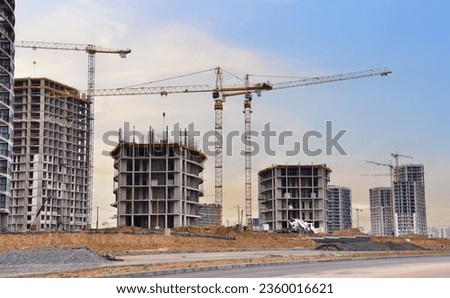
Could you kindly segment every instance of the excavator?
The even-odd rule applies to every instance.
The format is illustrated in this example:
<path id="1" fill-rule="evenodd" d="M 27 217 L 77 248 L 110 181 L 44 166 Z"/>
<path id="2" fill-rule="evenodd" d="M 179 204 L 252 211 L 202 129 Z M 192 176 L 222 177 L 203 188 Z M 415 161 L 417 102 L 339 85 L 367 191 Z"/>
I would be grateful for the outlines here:
<path id="1" fill-rule="evenodd" d="M 28 230 L 32 231 L 36 230 L 36 226 L 38 218 L 41 212 L 44 208 L 45 205 L 50 198 L 46 197 L 42 199 L 42 203 L 38 211 L 37 212 L 32 224 L 30 226 Z"/>
<path id="2" fill-rule="evenodd" d="M 318 233 L 314 227 L 312 223 L 309 223 L 305 221 L 299 219 L 293 218 L 292 217 L 289 221 L 289 225 L 291 226 L 291 230 L 293 231 L 302 232 L 310 234 L 314 234 Z"/>

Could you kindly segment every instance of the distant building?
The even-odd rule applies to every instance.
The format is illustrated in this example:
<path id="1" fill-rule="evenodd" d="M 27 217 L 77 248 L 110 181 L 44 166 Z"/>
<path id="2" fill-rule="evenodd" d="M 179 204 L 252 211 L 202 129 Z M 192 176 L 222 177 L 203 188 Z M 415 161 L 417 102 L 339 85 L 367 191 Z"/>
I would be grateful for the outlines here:
<path id="1" fill-rule="evenodd" d="M 267 226 L 269 230 L 276 231 L 289 228 L 289 218 L 297 218 L 314 224 L 314 228 L 320 229 L 324 232 L 328 232 L 328 185 L 330 178 L 331 169 L 324 165 L 276 165 L 265 169 L 258 172 L 259 183 L 259 198 L 260 224 Z"/>
<path id="2" fill-rule="evenodd" d="M 11 188 L 12 178 L 11 174 L 12 168 L 13 125 L 14 75 L 14 59 L 15 51 L 14 47 L 15 37 L 15 13 L 14 15 L 15 4 L 15 0 L 0 0 L 0 86 L 0 232 L 8 230 L 8 217 L 10 213 Z"/>
<path id="3" fill-rule="evenodd" d="M 378 187 L 376 188 L 369 189 L 370 203 L 370 208 L 371 230 L 372 235 L 377 236 L 394 236 L 393 220 L 392 197 L 392 189 L 389 187 Z"/>
<path id="4" fill-rule="evenodd" d="M 256 231 L 261 229 L 260 220 L 259 218 L 251 218 L 252 229 Z"/>
<path id="5" fill-rule="evenodd" d="M 426 215 L 425 192 L 424 169 L 424 165 L 402 165 L 395 169 L 395 173 L 396 177 L 393 184 L 394 194 L 394 230 L 395 236 L 401 236 L 409 234 L 427 235 L 427 220 Z"/>
<path id="6" fill-rule="evenodd" d="M 198 225 L 201 226 L 209 226 L 207 225 L 221 226 L 222 224 L 221 219 L 222 221 L 222 208 L 220 205 L 214 204 L 204 204 L 200 207 L 199 212 L 200 217 L 199 220 Z"/>
<path id="7" fill-rule="evenodd" d="M 428 236 L 432 238 L 450 238 L 450 227 L 428 227 Z"/>
<path id="8" fill-rule="evenodd" d="M 133 226 L 145 228 L 172 228 L 199 224 L 201 203 L 199 198 L 203 196 L 203 180 L 202 173 L 204 169 L 203 164 L 207 157 L 201 152 L 186 138 L 181 138 L 176 142 L 170 142 L 166 131 L 159 140 L 151 129 L 148 141 L 138 140 L 142 143 L 120 137 L 118 146 L 110 153 L 114 160 L 114 185 L 115 203 L 111 205 L 117 208 L 117 226 Z"/>
<path id="9" fill-rule="evenodd" d="M 330 233 L 337 230 L 343 230 L 352 228 L 352 202 L 351 191 L 348 187 L 333 186 L 329 186 L 328 205 L 329 212 L 328 231 Z"/>
<path id="10" fill-rule="evenodd" d="M 9 227 L 11 231 L 25 231 L 34 223 L 37 230 L 46 229 L 60 229 L 74 231 L 90 228 L 90 204 L 87 191 L 88 185 L 88 161 L 89 117 L 90 105 L 88 101 L 80 98 L 77 90 L 61 83 L 45 78 L 24 78 L 15 80 L 14 125 L 14 149 L 11 212 L 9 220 Z M 42 207 L 42 212 L 37 216 L 38 210 Z"/>

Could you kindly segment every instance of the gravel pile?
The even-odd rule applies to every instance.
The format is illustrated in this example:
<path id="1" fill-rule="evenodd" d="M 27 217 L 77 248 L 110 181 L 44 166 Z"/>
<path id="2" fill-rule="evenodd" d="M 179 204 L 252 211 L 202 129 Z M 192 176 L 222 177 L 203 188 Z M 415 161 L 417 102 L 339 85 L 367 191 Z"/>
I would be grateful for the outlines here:
<path id="1" fill-rule="evenodd" d="M 407 242 L 403 243 L 385 242 L 387 243 L 383 243 L 390 249 L 388 250 L 400 250 L 398 251 L 407 250 L 424 250 L 424 248 L 418 245 L 411 243 Z"/>
<path id="2" fill-rule="evenodd" d="M 108 261 L 99 255 L 84 248 L 68 249 L 58 249 L 53 248 L 49 249 L 38 249 L 15 251 L 0 253 L 0 277 L 12 277 L 27 276 L 39 273 L 44 273 L 64 271 L 72 271 L 103 266 L 109 264 Z"/>
<path id="3" fill-rule="evenodd" d="M 415 244 L 409 243 L 395 243 L 389 242 L 385 243 L 375 242 L 357 242 L 355 243 L 325 243 L 320 245 L 315 249 L 318 250 L 343 251 L 401 251 L 422 250 L 425 249 Z"/>

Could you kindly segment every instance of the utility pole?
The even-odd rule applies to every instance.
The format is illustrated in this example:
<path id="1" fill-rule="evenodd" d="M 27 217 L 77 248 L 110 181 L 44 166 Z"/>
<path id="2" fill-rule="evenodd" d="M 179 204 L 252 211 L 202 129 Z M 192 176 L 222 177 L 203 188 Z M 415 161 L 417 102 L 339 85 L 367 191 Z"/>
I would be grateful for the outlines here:
<path id="1" fill-rule="evenodd" d="M 237 224 L 239 227 L 241 223 L 240 214 L 240 209 L 238 204 L 237 207 Z"/>
<path id="2" fill-rule="evenodd" d="M 97 214 L 96 223 L 96 228 L 98 231 L 98 226 L 99 220 L 98 222 L 99 218 L 99 207 L 98 206 L 96 207 L 97 211 L 96 216 Z"/>
<path id="3" fill-rule="evenodd" d="M 363 211 L 363 209 L 357 208 L 355 208 L 356 213 L 357 217 L 357 226 L 358 230 L 360 228 L 359 221 L 359 213 Z"/>

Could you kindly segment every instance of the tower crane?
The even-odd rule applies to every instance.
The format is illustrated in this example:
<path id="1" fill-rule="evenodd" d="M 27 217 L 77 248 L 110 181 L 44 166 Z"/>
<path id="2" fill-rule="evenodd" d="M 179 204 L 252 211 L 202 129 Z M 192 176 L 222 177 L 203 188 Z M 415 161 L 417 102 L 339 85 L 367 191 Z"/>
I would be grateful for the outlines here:
<path id="1" fill-rule="evenodd" d="M 267 83 L 259 83 L 254 85 L 250 85 L 247 79 L 245 86 L 229 87 L 223 87 L 222 83 L 222 79 L 223 72 L 222 68 L 218 67 L 215 70 L 216 79 L 214 87 L 207 85 L 164 86 L 160 87 L 139 87 L 108 89 L 96 89 L 93 94 L 95 97 L 102 96 L 148 95 L 157 94 L 164 96 L 171 94 L 204 93 L 206 92 L 211 93 L 214 101 L 215 125 L 215 205 L 222 206 L 223 200 L 223 157 L 222 153 L 223 149 L 223 104 L 228 97 L 241 95 L 245 95 L 247 104 L 251 101 L 251 96 L 253 92 L 260 96 L 262 91 L 272 90 L 272 86 Z M 246 122 L 246 144 L 249 144 L 250 136 L 250 121 Z M 247 154 L 249 146 L 246 145 L 246 168 L 250 168 L 250 161 Z M 251 188 L 250 176 L 246 178 L 246 190 Z M 246 215 L 249 209 L 246 200 Z"/>
<path id="2" fill-rule="evenodd" d="M 381 76 L 386 76 L 392 73 L 389 69 L 375 69 L 377 70 L 370 69 L 371 70 L 360 71 L 326 76 L 305 78 L 298 80 L 294 80 L 272 84 L 272 90 L 300 87 L 311 85 L 334 82 L 380 75 Z M 246 218 L 248 227 L 251 227 L 252 211 L 251 182 L 251 114 L 252 112 L 251 107 L 252 97 L 250 93 L 246 93 L 244 102 L 245 128 L 244 134 L 245 138 L 245 194 Z M 247 86 L 249 83 L 249 75 L 246 75 L 245 81 Z"/>
<path id="3" fill-rule="evenodd" d="M 389 163 L 382 163 L 374 161 L 366 161 L 367 163 L 374 164 L 380 166 L 384 166 L 389 167 L 389 174 L 391 181 L 391 185 L 393 181 L 393 171 L 394 167 L 391 163 L 387 164 Z"/>
<path id="4" fill-rule="evenodd" d="M 251 195 L 251 105 L 253 92 L 260 96 L 262 91 L 266 91 L 333 82 L 367 77 L 380 75 L 381 76 L 387 76 L 392 72 L 387 69 L 368 70 L 327 76 L 306 78 L 273 84 L 267 83 L 260 83 L 253 85 L 249 83 L 249 75 L 246 76 L 244 86 L 240 86 L 228 88 L 222 86 L 222 77 L 223 71 L 221 67 L 215 68 L 216 80 L 215 88 L 208 85 L 169 86 L 155 87 L 134 87 L 110 89 L 95 89 L 92 95 L 96 97 L 103 96 L 147 95 L 154 94 L 164 95 L 173 94 L 177 94 L 211 92 L 214 101 L 215 123 L 215 201 L 216 205 L 222 206 L 222 184 L 223 162 L 222 156 L 223 142 L 222 134 L 223 112 L 223 104 L 228 97 L 241 95 L 245 96 L 244 104 L 245 124 L 245 195 L 246 221 L 249 226 L 251 224 L 252 204 Z"/>
<path id="5" fill-rule="evenodd" d="M 399 154 L 396 150 L 396 153 L 391 153 L 391 156 L 395 158 L 395 163 L 394 178 L 397 183 L 400 179 L 399 162 L 399 157 L 408 158 L 412 159 L 413 157 L 406 155 Z"/>
<path id="6" fill-rule="evenodd" d="M 396 150 L 396 153 L 391 153 L 391 156 L 395 158 L 396 162 L 396 167 L 400 166 L 399 165 L 399 164 L 398 160 L 400 156 L 401 157 L 413 159 L 413 157 L 406 155 L 399 154 Z"/>
<path id="7" fill-rule="evenodd" d="M 22 48 L 30 48 L 34 50 L 41 49 L 54 50 L 83 51 L 88 54 L 88 64 L 87 95 L 87 99 L 90 104 L 89 119 L 89 140 L 88 149 L 89 147 L 88 156 L 88 195 L 87 199 L 88 211 L 88 223 L 90 226 L 91 220 L 91 216 L 93 193 L 93 169 L 94 147 L 94 118 L 95 108 L 94 104 L 95 76 L 95 58 L 96 54 L 117 54 L 122 58 L 126 58 L 127 54 L 131 53 L 131 49 L 109 49 L 90 44 L 55 43 L 53 42 L 23 41 L 15 41 L 14 46 Z"/>

